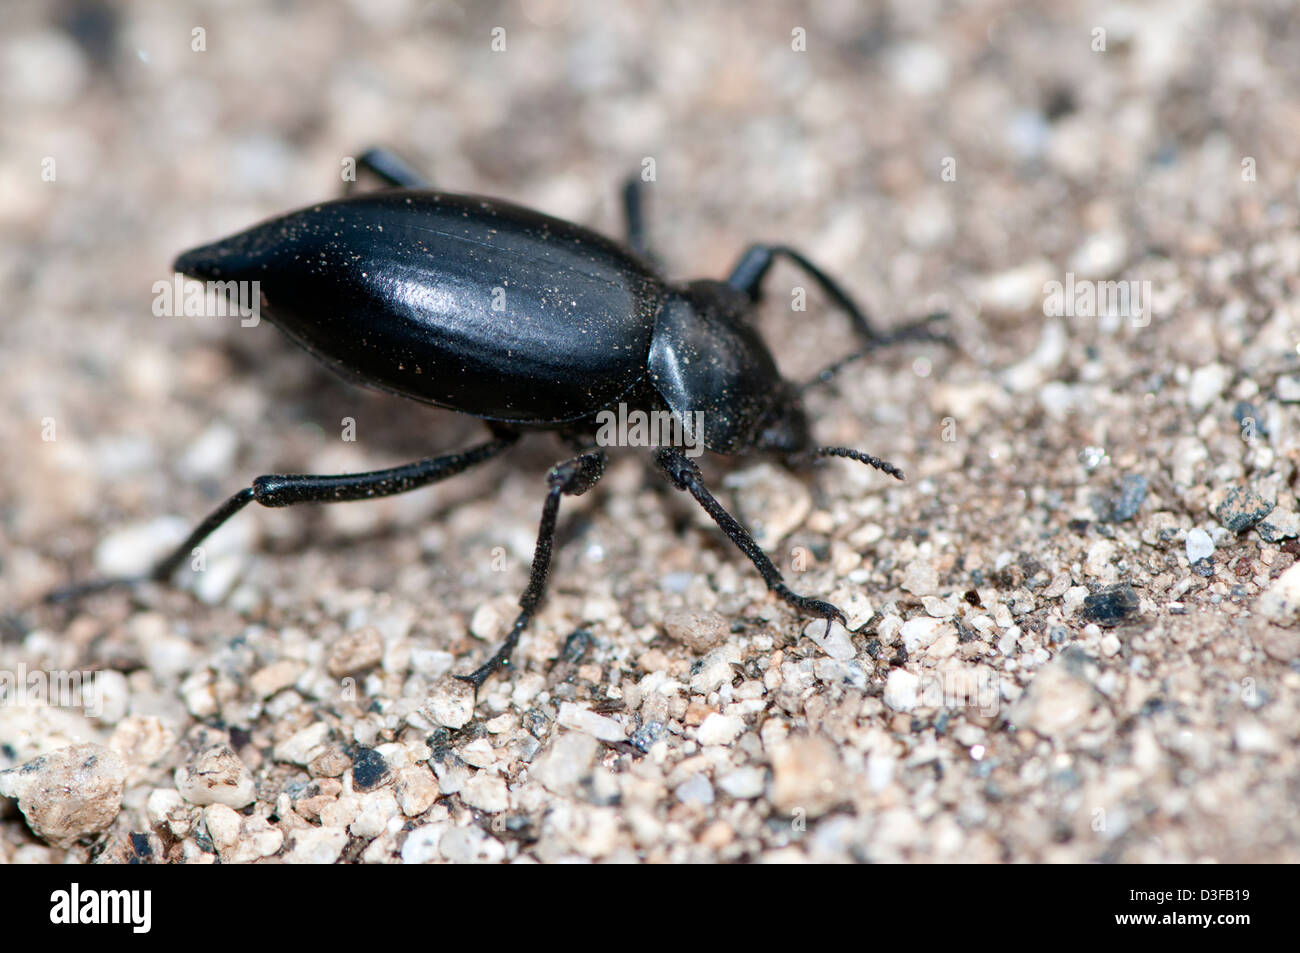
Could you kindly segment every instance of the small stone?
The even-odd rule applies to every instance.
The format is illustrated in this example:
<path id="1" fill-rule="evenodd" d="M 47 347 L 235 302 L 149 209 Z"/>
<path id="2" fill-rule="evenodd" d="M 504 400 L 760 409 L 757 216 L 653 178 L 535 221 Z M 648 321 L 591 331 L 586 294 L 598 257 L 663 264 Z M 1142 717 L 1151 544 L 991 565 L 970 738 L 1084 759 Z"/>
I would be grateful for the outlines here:
<path id="1" fill-rule="evenodd" d="M 146 815 L 152 827 L 157 828 L 166 825 L 174 837 L 181 839 L 189 836 L 197 819 L 199 809 L 185 803 L 179 792 L 174 789 L 159 788 L 151 791 L 146 803 Z"/>
<path id="2" fill-rule="evenodd" d="M 1287 375 L 1276 378 L 1275 390 L 1278 401 L 1285 403 L 1300 403 L 1300 377 L 1292 375 Z"/>
<path id="3" fill-rule="evenodd" d="M 599 742 L 589 734 L 581 732 L 564 732 L 555 737 L 548 750 L 533 762 L 530 772 L 541 784 L 556 794 L 563 796 L 572 796 L 578 792 L 584 779 L 590 776 L 599 750 Z"/>
<path id="4" fill-rule="evenodd" d="M 445 826 L 441 824 L 430 824 L 416 828 L 409 833 L 401 851 L 402 864 L 431 864 L 440 857 L 439 845 Z"/>
<path id="5" fill-rule="evenodd" d="M 692 774 L 692 776 L 677 786 L 674 793 L 679 801 L 686 804 L 695 803 L 703 805 L 713 804 L 714 800 L 714 791 L 707 778 L 702 773 Z"/>
<path id="6" fill-rule="evenodd" d="M 792 737 L 777 747 L 772 756 L 773 777 L 772 802 L 778 813 L 788 816 L 800 809 L 810 817 L 823 815 L 843 801 L 847 791 L 844 768 L 834 745 L 821 735 L 801 735 Z"/>
<path id="7" fill-rule="evenodd" d="M 390 821 L 398 815 L 399 809 L 396 798 L 392 790 L 386 788 L 365 794 L 361 797 L 358 811 L 355 818 L 349 826 L 349 832 L 354 836 L 367 839 L 378 837 L 386 830 Z"/>
<path id="8" fill-rule="evenodd" d="M 253 777 L 238 755 L 223 738 L 202 734 L 200 743 L 190 758 L 174 772 L 174 782 L 178 791 L 189 803 L 201 806 L 220 804 L 235 809 L 243 808 L 254 801 L 256 795 Z"/>
<path id="9" fill-rule="evenodd" d="M 731 682 L 735 675 L 734 663 L 740 663 L 740 653 L 733 643 L 712 650 L 695 664 L 691 670 L 690 688 L 693 693 L 705 695 L 718 689 L 723 685 Z"/>
<path id="10" fill-rule="evenodd" d="M 400 809 L 407 817 L 416 817 L 426 812 L 436 801 L 439 795 L 438 784 L 429 768 L 424 764 L 403 767 L 396 772 L 395 791 Z"/>
<path id="11" fill-rule="evenodd" d="M 475 700 L 474 687 L 468 683 L 453 677 L 444 677 L 434 686 L 426 703 L 424 709 L 435 723 L 451 729 L 460 729 L 472 719 Z"/>
<path id="12" fill-rule="evenodd" d="M 919 677 L 901 668 L 895 668 L 890 673 L 886 683 L 883 698 L 885 705 L 895 710 L 904 712 L 913 710 L 918 704 L 920 681 Z"/>
<path id="13" fill-rule="evenodd" d="M 762 768 L 754 767 L 741 767 L 728 772 L 720 777 L 717 782 L 717 786 L 727 794 L 737 800 L 758 798 L 763 792 L 766 778 L 765 772 Z"/>
<path id="14" fill-rule="evenodd" d="M 380 630 L 374 626 L 365 626 L 340 638 L 332 647 L 326 663 L 326 668 L 330 675 L 337 678 L 363 671 L 377 665 L 383 660 L 384 644 Z"/>
<path id="15" fill-rule="evenodd" d="M 868 597 L 860 591 L 854 590 L 847 598 L 838 603 L 847 618 L 847 626 L 850 631 L 857 631 L 874 617 L 874 609 Z"/>
<path id="16" fill-rule="evenodd" d="M 1278 661 L 1290 664 L 1300 659 L 1300 632 L 1293 628 L 1284 628 L 1273 625 L 1266 625 L 1263 632 L 1258 637 L 1258 641 L 1265 654 Z"/>
<path id="17" fill-rule="evenodd" d="M 1240 751 L 1254 753 L 1271 753 L 1276 751 L 1278 746 L 1274 735 L 1267 727 L 1256 720 L 1240 721 L 1234 730 L 1234 743 Z"/>
<path id="18" fill-rule="evenodd" d="M 939 585 L 937 571 L 934 565 L 927 560 L 918 558 L 909 563 L 905 568 L 901 588 L 914 594 L 920 596 L 937 594 Z"/>
<path id="19" fill-rule="evenodd" d="M 1116 545 L 1111 539 L 1099 539 L 1090 544 L 1084 563 L 1084 572 L 1091 577 L 1100 577 L 1102 581 L 1113 580 L 1117 573 L 1113 563 L 1116 553 Z"/>
<path id="20" fill-rule="evenodd" d="M 1139 610 L 1139 596 L 1130 584 L 1119 584 L 1101 589 L 1089 595 L 1083 600 L 1082 613 L 1085 619 L 1103 626 L 1114 627 Z"/>
<path id="21" fill-rule="evenodd" d="M 847 630 L 840 622 L 823 619 L 815 619 L 806 626 L 803 634 L 816 644 L 831 658 L 843 661 L 855 658 L 856 652 Z"/>
<path id="22" fill-rule="evenodd" d="M 729 744 L 744 731 L 744 721 L 739 717 L 725 715 L 715 712 L 708 715 L 697 730 L 696 739 L 700 745 L 722 745 Z"/>
<path id="23" fill-rule="evenodd" d="M 184 452 L 176 464 L 178 474 L 189 481 L 214 478 L 229 472 L 238 448 L 239 435 L 236 430 L 227 424 L 218 422 L 210 425 Z"/>
<path id="24" fill-rule="evenodd" d="M 478 606 L 471 619 L 469 627 L 471 634 L 482 640 L 494 640 L 502 633 L 505 621 L 497 605 L 491 601 Z"/>
<path id="25" fill-rule="evenodd" d="M 146 523 L 128 527 L 106 536 L 95 548 L 94 561 L 97 572 L 104 578 L 131 578 L 147 574 L 155 564 L 185 539 L 189 531 L 187 522 L 177 517 L 162 517 Z"/>
<path id="26" fill-rule="evenodd" d="M 763 463 L 729 474 L 724 480 L 724 485 L 734 491 L 733 496 L 741 518 L 760 546 L 771 549 L 802 523 L 812 509 L 812 497 L 807 485 L 794 475 L 769 463 Z"/>
<path id="27" fill-rule="evenodd" d="M 238 841 L 241 816 L 229 806 L 222 804 L 211 804 L 204 811 L 203 815 L 205 825 L 218 855 L 225 857 L 232 852 Z"/>
<path id="28" fill-rule="evenodd" d="M 288 762 L 306 766 L 315 758 L 324 752 L 330 733 L 329 725 L 325 722 L 317 722 L 297 732 L 275 746 L 274 757 L 277 761 Z"/>
<path id="29" fill-rule="evenodd" d="M 1222 394 L 1231 378 L 1231 371 L 1223 364 L 1213 363 L 1198 368 L 1191 373 L 1187 388 L 1186 395 L 1189 406 L 1195 411 L 1203 411 Z"/>
<path id="30" fill-rule="evenodd" d="M 625 740 L 626 734 L 622 724 L 617 721 L 570 702 L 563 702 L 557 717 L 557 723 L 563 726 L 587 733 L 597 739 L 609 742 L 617 742 Z"/>
<path id="31" fill-rule="evenodd" d="M 477 827 L 455 827 L 444 832 L 439 843 L 439 850 L 443 858 L 454 863 L 486 863 L 500 861 L 504 856 L 504 848 L 501 842 L 489 836 Z"/>
<path id="32" fill-rule="evenodd" d="M 55 847 L 69 847 L 82 837 L 104 830 L 116 819 L 121 807 L 126 778 L 126 765 L 114 751 L 97 744 L 79 744 L 57 750 L 0 773 L 0 796 L 17 798 L 19 809 L 25 816 L 32 831 Z"/>
<path id="33" fill-rule="evenodd" d="M 509 793 L 505 780 L 498 775 L 479 772 L 465 782 L 460 793 L 461 798 L 469 806 L 488 813 L 501 813 L 509 808 Z"/>
<path id="34" fill-rule="evenodd" d="M 384 757 L 373 748 L 358 746 L 351 754 L 353 778 L 353 790 L 359 793 L 365 793 L 380 787 L 392 780 L 388 764 Z"/>
<path id="35" fill-rule="evenodd" d="M 1045 259 L 1034 259 L 1015 268 L 991 275 L 982 277 L 977 287 L 977 296 L 981 306 L 996 312 L 1012 314 L 1024 312 L 1041 305 L 1044 285 L 1053 279 L 1058 269 Z"/>
<path id="36" fill-rule="evenodd" d="M 944 599 L 934 596 L 926 596 L 921 599 L 924 610 L 930 616 L 937 619 L 947 619 L 955 616 L 955 610 L 951 603 Z"/>
<path id="37" fill-rule="evenodd" d="M 257 671 L 249 679 L 249 687 L 255 696 L 263 699 L 268 698 L 278 692 L 293 685 L 303 670 L 302 663 L 291 659 L 281 659 Z"/>
<path id="38" fill-rule="evenodd" d="M 255 815 L 241 819 L 238 844 L 229 855 L 222 858 L 225 863 L 249 863 L 265 857 L 273 856 L 279 852 L 284 842 L 284 832 L 279 828 L 274 826 L 264 817 Z"/>
<path id="39" fill-rule="evenodd" d="M 909 654 L 913 654 L 935 641 L 939 634 L 948 624 L 944 620 L 925 616 L 917 616 L 906 621 L 898 632 L 904 647 Z"/>
<path id="40" fill-rule="evenodd" d="M 324 746 L 307 764 L 308 773 L 313 778 L 341 778 L 352 766 L 352 762 L 342 745 L 335 743 Z"/>
<path id="41" fill-rule="evenodd" d="M 284 859 L 288 863 L 327 865 L 337 862 L 349 840 L 347 831 L 341 828 L 325 827 L 310 827 L 294 830 L 292 837 L 292 845 Z"/>
<path id="42" fill-rule="evenodd" d="M 1204 529 L 1190 529 L 1187 534 L 1187 562 L 1198 563 L 1205 559 L 1209 559 L 1214 553 L 1214 541 Z"/>
<path id="43" fill-rule="evenodd" d="M 1186 552 L 1189 562 L 1194 564 L 1213 555 L 1215 551 L 1215 546 L 1211 537 L 1206 531 L 1198 528 L 1189 531 L 1186 540 Z"/>
<path id="44" fill-rule="evenodd" d="M 1142 475 L 1127 475 L 1122 479 L 1118 495 L 1109 501 L 1108 511 L 1103 517 L 1100 513 L 1098 517 L 1104 521 L 1117 523 L 1131 520 L 1137 513 L 1148 492 L 1148 479 Z"/>
<path id="45" fill-rule="evenodd" d="M 496 753 L 490 740 L 486 738 L 479 738 L 459 749 L 459 753 L 462 759 L 469 765 L 476 768 L 488 768 L 496 762 Z"/>
<path id="46" fill-rule="evenodd" d="M 1257 604 L 1257 611 L 1265 618 L 1281 624 L 1289 624 L 1295 621 L 1300 612 L 1300 563 L 1296 563 L 1280 575 L 1259 598 Z"/>
<path id="47" fill-rule="evenodd" d="M 1082 731 L 1086 720 L 1094 705 L 1094 692 L 1088 682 L 1073 672 L 1067 660 L 1057 657 L 1038 672 L 1024 694 L 1012 707 L 1009 716 L 1011 723 L 1046 738 L 1070 738 Z"/>
<path id="48" fill-rule="evenodd" d="M 1250 487 L 1233 487 L 1215 511 L 1216 515 L 1221 523 L 1231 532 L 1240 533 L 1250 528 L 1270 514 L 1275 504 L 1265 499 Z"/>
<path id="49" fill-rule="evenodd" d="M 696 653 L 705 653 L 725 640 L 730 632 L 730 625 L 727 619 L 719 613 L 711 611 L 701 612 L 686 610 L 675 610 L 666 615 L 663 623 L 665 632 L 670 639 L 685 645 Z"/>
<path id="50" fill-rule="evenodd" d="M 118 722 L 109 740 L 108 746 L 122 756 L 131 767 L 133 779 L 138 775 L 143 775 L 145 769 L 157 763 L 168 753 L 175 741 L 175 734 L 155 715 L 129 715 Z"/>
<path id="51" fill-rule="evenodd" d="M 1277 543 L 1300 536 L 1300 514 L 1292 510 L 1278 510 L 1273 511 L 1265 519 L 1258 523 L 1256 529 L 1262 539 L 1271 543 Z"/>

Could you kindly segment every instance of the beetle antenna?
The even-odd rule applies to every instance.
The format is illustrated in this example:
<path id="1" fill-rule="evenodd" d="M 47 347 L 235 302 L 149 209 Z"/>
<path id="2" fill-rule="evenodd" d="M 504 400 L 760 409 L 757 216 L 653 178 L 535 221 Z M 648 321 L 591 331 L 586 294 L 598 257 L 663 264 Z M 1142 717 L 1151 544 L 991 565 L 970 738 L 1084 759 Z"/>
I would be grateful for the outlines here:
<path id="1" fill-rule="evenodd" d="M 824 446 L 811 449 L 803 452 L 790 455 L 789 460 L 793 463 L 805 461 L 818 457 L 839 457 L 854 460 L 869 465 L 890 475 L 901 481 L 906 479 L 904 472 L 897 466 L 887 461 L 861 451 L 845 447 Z"/>

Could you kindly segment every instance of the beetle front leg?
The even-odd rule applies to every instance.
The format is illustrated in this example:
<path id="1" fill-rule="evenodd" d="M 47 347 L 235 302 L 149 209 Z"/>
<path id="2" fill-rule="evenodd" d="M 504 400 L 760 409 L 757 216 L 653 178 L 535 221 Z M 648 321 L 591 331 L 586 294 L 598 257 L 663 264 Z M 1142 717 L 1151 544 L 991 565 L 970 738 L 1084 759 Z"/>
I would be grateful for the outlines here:
<path id="1" fill-rule="evenodd" d="M 713 496 L 704 484 L 698 466 L 678 448 L 667 448 L 657 451 L 657 461 L 677 489 L 688 491 L 731 540 L 751 561 L 761 574 L 769 589 L 793 607 L 803 612 L 846 624 L 847 620 L 843 613 L 833 604 L 795 593 L 786 585 L 780 572 L 749 533 Z"/>
<path id="2" fill-rule="evenodd" d="M 510 657 L 544 593 L 551 559 L 560 499 L 562 495 L 580 496 L 596 484 L 603 474 L 607 456 L 600 450 L 583 453 L 553 467 L 547 476 L 548 492 L 544 504 L 531 568 L 529 584 L 519 602 L 521 610 L 504 642 L 486 663 L 471 674 L 455 676 L 472 685 L 476 690 L 496 671 L 509 663 Z"/>
<path id="3" fill-rule="evenodd" d="M 450 477 L 500 454 L 518 440 L 518 434 L 502 430 L 494 439 L 461 452 L 427 459 L 385 470 L 339 475 L 263 475 L 230 497 L 197 526 L 179 546 L 157 564 L 146 577 L 96 580 L 65 587 L 47 595 L 45 602 L 65 602 L 96 592 L 120 586 L 130 586 L 149 580 L 165 582 L 206 538 L 250 503 L 255 501 L 264 506 L 275 507 L 314 502 L 321 503 L 352 501 L 401 494 Z"/>

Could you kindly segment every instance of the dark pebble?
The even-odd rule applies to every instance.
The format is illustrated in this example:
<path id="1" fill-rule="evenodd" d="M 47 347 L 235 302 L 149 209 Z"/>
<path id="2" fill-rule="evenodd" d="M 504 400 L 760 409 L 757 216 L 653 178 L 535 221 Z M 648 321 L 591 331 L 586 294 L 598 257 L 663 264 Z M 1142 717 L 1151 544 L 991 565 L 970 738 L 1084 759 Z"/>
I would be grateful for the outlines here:
<path id="1" fill-rule="evenodd" d="M 665 725 L 656 721 L 649 721 L 634 731 L 629 739 L 630 744 L 642 752 L 648 752 L 653 745 L 667 734 L 667 729 Z"/>
<path id="2" fill-rule="evenodd" d="M 1139 605 L 1139 599 L 1131 584 L 1121 584 L 1104 588 L 1086 597 L 1083 604 L 1082 613 L 1087 620 L 1109 628 L 1115 626 L 1137 612 Z"/>
<path id="3" fill-rule="evenodd" d="M 563 650 L 562 656 L 565 661 L 575 664 L 580 661 L 592 644 L 592 635 L 587 630 L 577 629 L 567 637 Z"/>
<path id="4" fill-rule="evenodd" d="M 1241 533 L 1258 523 L 1273 510 L 1274 504 L 1266 500 L 1253 490 L 1247 487 L 1236 487 L 1231 490 L 1215 512 L 1221 523 L 1232 532 Z"/>
<path id="5" fill-rule="evenodd" d="M 353 790 L 359 792 L 367 792 L 380 786 L 388 779 L 388 763 L 375 749 L 359 746 L 352 752 Z"/>

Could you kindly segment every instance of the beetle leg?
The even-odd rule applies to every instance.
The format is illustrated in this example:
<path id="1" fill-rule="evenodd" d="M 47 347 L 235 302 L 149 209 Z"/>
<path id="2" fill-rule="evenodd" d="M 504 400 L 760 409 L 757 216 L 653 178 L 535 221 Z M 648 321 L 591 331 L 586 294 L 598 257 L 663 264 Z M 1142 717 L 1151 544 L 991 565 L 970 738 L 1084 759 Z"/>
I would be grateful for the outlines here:
<path id="1" fill-rule="evenodd" d="M 761 285 L 777 255 L 788 258 L 809 274 L 823 290 L 848 316 L 855 332 L 864 342 L 865 348 L 831 364 L 800 389 L 830 381 L 841 368 L 868 355 L 878 348 L 906 341 L 931 341 L 955 347 L 955 342 L 950 336 L 930 329 L 930 325 L 949 316 L 943 312 L 932 313 L 885 333 L 876 330 L 864 311 L 838 283 L 799 252 L 787 246 L 756 244 L 747 249 L 734 268 L 727 281 L 732 287 L 749 295 L 751 301 L 757 301 L 761 295 Z"/>
<path id="2" fill-rule="evenodd" d="M 857 334 L 866 342 L 876 342 L 883 336 L 873 328 L 865 313 L 839 284 L 799 252 L 787 246 L 756 244 L 747 249 L 735 266 L 727 281 L 732 287 L 747 294 L 755 302 L 761 296 L 761 285 L 776 257 L 780 255 L 788 258 L 808 273 L 823 290 L 848 316 Z"/>
<path id="3" fill-rule="evenodd" d="M 511 655 L 544 593 L 550 565 L 560 499 L 562 495 L 580 496 L 598 482 L 604 471 L 607 456 L 601 449 L 578 455 L 553 467 L 547 475 L 548 491 L 543 507 L 528 585 L 519 602 L 521 610 L 504 642 L 486 663 L 469 675 L 455 676 L 478 689 L 496 670 L 508 664 Z"/>
<path id="4" fill-rule="evenodd" d="M 678 448 L 665 448 L 657 451 L 657 462 L 665 471 L 676 488 L 688 491 L 731 540 L 753 563 L 770 589 L 791 606 L 803 612 L 846 624 L 847 620 L 842 612 L 833 604 L 797 594 L 786 585 L 780 572 L 749 533 L 713 496 L 704 485 L 699 467 Z"/>
<path id="5" fill-rule="evenodd" d="M 59 589 L 46 596 L 46 602 L 63 602 L 114 587 L 134 585 L 149 579 L 164 583 L 208 536 L 251 502 L 271 507 L 313 502 L 326 503 L 351 501 L 400 494 L 450 477 L 500 454 L 518 440 L 518 434 L 500 429 L 494 439 L 461 452 L 426 459 L 391 469 L 342 475 L 265 475 L 257 477 L 252 484 L 231 496 L 198 525 L 184 542 L 154 567 L 147 577 L 94 580 Z"/>
<path id="6" fill-rule="evenodd" d="M 648 240 L 644 210 L 644 183 L 639 175 L 633 175 L 628 177 L 624 184 L 623 197 L 626 231 L 626 244 L 636 252 L 653 262 L 656 258 L 652 251 Z"/>
<path id="7" fill-rule="evenodd" d="M 414 189 L 427 189 L 432 187 L 431 183 L 396 154 L 382 147 L 376 147 L 368 150 L 357 159 L 358 168 L 368 171 L 380 179 L 390 187 Z M 348 192 L 355 186 L 355 182 L 349 182 L 346 187 Z"/>

